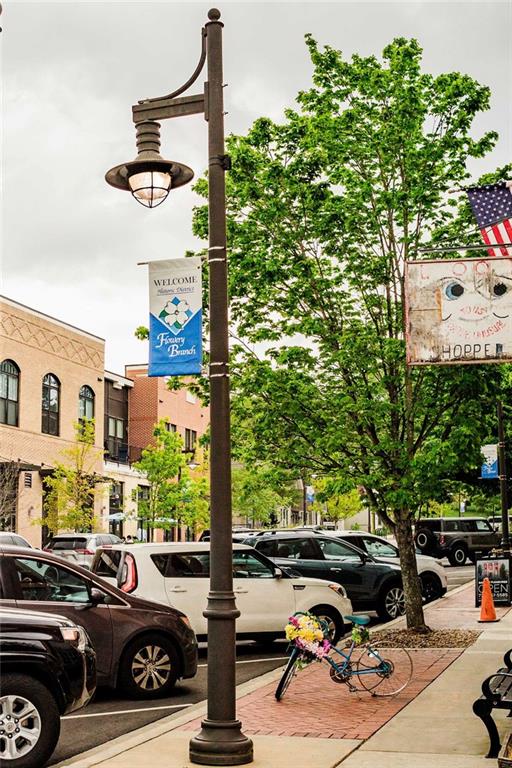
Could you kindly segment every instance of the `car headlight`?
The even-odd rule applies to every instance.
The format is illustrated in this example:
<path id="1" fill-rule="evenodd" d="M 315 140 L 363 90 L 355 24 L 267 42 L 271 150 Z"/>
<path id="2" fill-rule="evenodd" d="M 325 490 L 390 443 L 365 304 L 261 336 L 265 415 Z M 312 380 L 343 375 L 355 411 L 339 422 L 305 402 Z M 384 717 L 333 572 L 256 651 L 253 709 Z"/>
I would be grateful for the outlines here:
<path id="1" fill-rule="evenodd" d="M 89 639 L 87 634 L 83 627 L 79 626 L 70 626 L 68 627 L 64 626 L 60 628 L 63 639 L 68 642 L 80 651 L 84 651 L 89 642 Z"/>
<path id="2" fill-rule="evenodd" d="M 342 597 L 347 599 L 347 593 L 344 587 L 341 585 L 333 583 L 329 583 L 329 588 L 330 588 Z"/>

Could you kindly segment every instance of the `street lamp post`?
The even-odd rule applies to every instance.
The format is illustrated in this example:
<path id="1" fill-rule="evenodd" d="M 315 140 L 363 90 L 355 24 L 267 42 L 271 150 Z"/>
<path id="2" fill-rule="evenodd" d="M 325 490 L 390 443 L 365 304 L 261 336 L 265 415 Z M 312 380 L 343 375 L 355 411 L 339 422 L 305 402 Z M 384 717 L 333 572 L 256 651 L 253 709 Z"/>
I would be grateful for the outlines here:
<path id="1" fill-rule="evenodd" d="M 236 719 L 235 678 L 235 621 L 239 614 L 234 600 L 232 573 L 232 535 L 228 317 L 225 188 L 224 172 L 230 167 L 224 148 L 223 72 L 222 63 L 222 24 L 218 9 L 210 9 L 208 21 L 202 31 L 202 52 L 197 68 L 186 84 L 167 96 L 142 101 L 132 107 L 133 119 L 136 127 L 138 155 L 136 160 L 116 166 L 107 172 L 106 181 L 113 186 L 128 191 L 144 206 L 154 207 L 164 201 L 171 188 L 187 183 L 193 176 L 191 169 L 177 162 L 166 160 L 160 156 L 159 120 L 202 113 L 208 123 L 208 173 L 209 247 L 208 252 L 210 339 L 210 403 L 211 425 L 210 462 L 211 526 L 210 589 L 205 615 L 208 621 L 208 708 L 201 730 L 190 742 L 190 758 L 193 763 L 224 766 L 245 764 L 253 761 L 252 741 L 241 732 L 241 723 Z M 202 94 L 181 97 L 200 75 L 206 61 L 208 78 Z"/>

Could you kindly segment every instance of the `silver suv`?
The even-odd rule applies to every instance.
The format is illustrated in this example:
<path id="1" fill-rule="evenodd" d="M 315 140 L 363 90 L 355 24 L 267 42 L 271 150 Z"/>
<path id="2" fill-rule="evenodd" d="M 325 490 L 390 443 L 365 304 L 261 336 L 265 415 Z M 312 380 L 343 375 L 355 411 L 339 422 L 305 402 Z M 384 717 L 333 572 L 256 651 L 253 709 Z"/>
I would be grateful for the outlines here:
<path id="1" fill-rule="evenodd" d="M 104 549 L 108 549 L 114 545 L 122 543 L 122 540 L 117 536 L 113 534 L 101 533 L 69 533 L 54 535 L 43 549 L 49 551 L 61 558 L 68 560 L 74 563 L 90 569 L 97 549 L 100 547 Z"/>
<path id="2" fill-rule="evenodd" d="M 447 518 L 428 518 L 418 520 L 415 527 L 415 544 L 422 554 L 437 557 L 448 557 L 451 566 L 460 566 L 464 565 L 468 557 L 474 562 L 476 552 L 487 553 L 500 544 L 501 536 L 491 525 L 486 518 L 466 517 L 451 517 Z"/>

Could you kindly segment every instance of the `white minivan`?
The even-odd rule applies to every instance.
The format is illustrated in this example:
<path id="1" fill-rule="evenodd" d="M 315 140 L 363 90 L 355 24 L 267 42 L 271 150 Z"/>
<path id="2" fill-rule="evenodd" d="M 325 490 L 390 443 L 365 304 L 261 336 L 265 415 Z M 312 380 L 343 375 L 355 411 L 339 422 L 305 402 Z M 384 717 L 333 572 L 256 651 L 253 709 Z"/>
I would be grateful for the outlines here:
<path id="1" fill-rule="evenodd" d="M 283 636 L 283 629 L 290 615 L 298 611 L 310 611 L 328 623 L 332 639 L 338 640 L 344 629 L 343 617 L 352 613 L 352 606 L 343 586 L 324 580 L 304 577 L 277 566 L 250 546 L 233 544 L 233 581 L 236 604 L 241 616 L 237 619 L 237 637 L 261 640 Z M 184 542 L 152 544 L 116 545 L 106 550 L 98 549 L 92 565 L 93 572 L 118 586 L 123 591 L 172 606 L 182 611 L 189 617 L 192 627 L 200 640 L 206 636 L 207 624 L 204 615 L 209 587 L 210 542 Z"/>

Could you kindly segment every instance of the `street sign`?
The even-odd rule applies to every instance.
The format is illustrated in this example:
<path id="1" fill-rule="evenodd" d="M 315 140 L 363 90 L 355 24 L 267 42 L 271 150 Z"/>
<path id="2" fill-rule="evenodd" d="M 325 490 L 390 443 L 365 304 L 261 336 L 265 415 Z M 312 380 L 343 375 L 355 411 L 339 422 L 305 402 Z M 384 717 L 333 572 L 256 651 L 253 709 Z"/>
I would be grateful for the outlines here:
<path id="1" fill-rule="evenodd" d="M 481 604 L 481 598 L 484 578 L 489 578 L 494 604 L 511 605 L 510 564 L 510 558 L 505 556 L 499 556 L 497 557 L 477 557 L 475 565 L 475 604 L 478 608 Z"/>
<path id="2" fill-rule="evenodd" d="M 485 461 L 481 468 L 481 479 L 494 479 L 499 477 L 498 456 L 498 448 L 497 444 L 490 444 L 481 446 L 481 453 L 483 454 Z"/>

